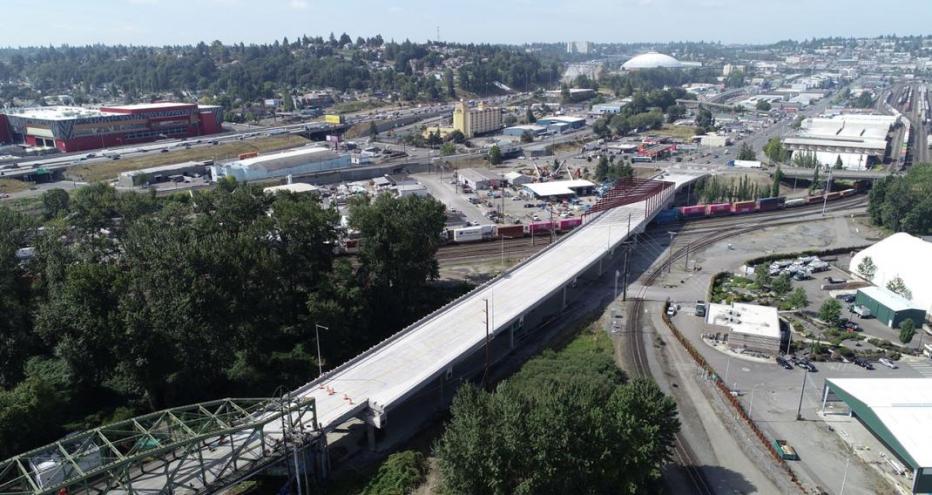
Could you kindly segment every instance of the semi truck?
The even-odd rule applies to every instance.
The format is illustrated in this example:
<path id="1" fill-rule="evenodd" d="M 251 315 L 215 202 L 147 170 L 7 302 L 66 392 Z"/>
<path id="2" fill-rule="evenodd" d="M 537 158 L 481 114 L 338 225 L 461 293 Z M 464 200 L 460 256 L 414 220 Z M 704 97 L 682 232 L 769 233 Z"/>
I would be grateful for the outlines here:
<path id="1" fill-rule="evenodd" d="M 324 116 L 324 121 L 329 124 L 333 124 L 338 125 L 343 124 L 345 121 L 343 115 L 339 114 L 328 114 Z"/>

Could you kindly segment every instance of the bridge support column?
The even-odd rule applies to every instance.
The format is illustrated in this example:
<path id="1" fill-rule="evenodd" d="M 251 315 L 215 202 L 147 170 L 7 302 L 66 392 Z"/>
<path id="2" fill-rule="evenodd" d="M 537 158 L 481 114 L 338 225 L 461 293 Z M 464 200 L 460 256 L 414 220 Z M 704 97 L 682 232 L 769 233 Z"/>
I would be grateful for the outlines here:
<path id="1" fill-rule="evenodd" d="M 372 424 L 367 424 L 367 435 L 368 447 L 371 452 L 376 452 L 376 447 L 375 428 Z"/>
<path id="2" fill-rule="evenodd" d="M 605 258 L 600 258 L 599 261 L 597 277 L 601 277 L 603 273 L 603 259 Z"/>
<path id="3" fill-rule="evenodd" d="M 563 286 L 562 297 L 562 309 L 566 310 L 567 304 L 567 286 Z"/>

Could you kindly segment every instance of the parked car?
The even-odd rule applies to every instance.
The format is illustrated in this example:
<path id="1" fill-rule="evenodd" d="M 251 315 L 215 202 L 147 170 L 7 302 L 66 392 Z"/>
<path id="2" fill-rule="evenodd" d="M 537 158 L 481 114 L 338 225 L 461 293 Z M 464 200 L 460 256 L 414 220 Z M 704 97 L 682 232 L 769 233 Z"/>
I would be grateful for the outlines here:
<path id="1" fill-rule="evenodd" d="M 809 361 L 807 359 L 803 359 L 797 363 L 797 366 L 809 372 L 817 372 L 817 370 L 815 366 Z"/>
<path id="2" fill-rule="evenodd" d="M 672 317 L 676 315 L 676 306 L 672 304 L 669 304 L 667 308 L 666 313 L 668 317 Z"/>
<path id="3" fill-rule="evenodd" d="M 855 300 L 855 295 L 851 294 L 844 294 L 842 295 L 836 296 L 836 299 L 842 302 L 847 303 L 853 303 Z"/>
<path id="4" fill-rule="evenodd" d="M 778 356 L 776 358 L 776 362 L 785 369 L 788 370 L 792 370 L 793 368 L 792 364 L 788 361 L 782 357 Z"/>
<path id="5" fill-rule="evenodd" d="M 896 369 L 899 367 L 892 360 L 885 357 L 881 357 L 878 361 L 885 366 L 892 369 Z"/>

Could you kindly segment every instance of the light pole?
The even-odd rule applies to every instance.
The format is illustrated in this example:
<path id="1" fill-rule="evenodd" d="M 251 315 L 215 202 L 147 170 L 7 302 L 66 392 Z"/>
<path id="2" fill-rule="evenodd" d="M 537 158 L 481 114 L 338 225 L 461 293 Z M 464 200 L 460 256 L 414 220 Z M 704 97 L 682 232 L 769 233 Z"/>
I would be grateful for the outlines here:
<path id="1" fill-rule="evenodd" d="M 319 372 L 319 376 L 322 375 L 322 362 L 320 346 L 319 334 L 319 330 L 322 329 L 330 331 L 328 327 L 321 325 L 315 323 L 315 335 L 317 350 L 318 364 Z"/>
<path id="2" fill-rule="evenodd" d="M 847 473 L 850 462 L 850 457 L 849 455 L 846 459 L 846 464 L 841 487 L 839 494 L 839 495 L 843 495 L 846 483 Z"/>
<path id="3" fill-rule="evenodd" d="M 616 269 L 615 273 L 614 284 L 614 299 L 617 299 L 618 293 L 618 280 L 620 275 L 620 271 Z"/>
<path id="4" fill-rule="evenodd" d="M 749 409 L 748 413 L 749 419 L 753 420 L 753 408 L 754 394 L 756 390 L 756 388 L 760 386 L 760 385 L 764 385 L 764 383 L 759 383 L 751 387 L 751 394 L 749 404 Z"/>

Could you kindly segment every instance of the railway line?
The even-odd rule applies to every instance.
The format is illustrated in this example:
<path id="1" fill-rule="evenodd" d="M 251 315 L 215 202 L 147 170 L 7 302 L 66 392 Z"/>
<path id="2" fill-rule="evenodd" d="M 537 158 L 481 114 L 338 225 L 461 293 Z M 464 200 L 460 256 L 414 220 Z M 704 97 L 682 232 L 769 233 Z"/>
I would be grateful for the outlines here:
<path id="1" fill-rule="evenodd" d="M 821 210 L 822 205 L 811 205 L 804 211 L 793 211 L 789 213 L 785 210 L 758 214 L 747 222 L 738 223 L 736 217 L 713 218 L 688 222 L 692 224 L 699 224 L 697 228 L 683 229 L 682 234 L 699 235 L 699 239 L 677 249 L 663 262 L 654 264 L 646 274 L 638 291 L 632 298 L 625 328 L 626 333 L 633 341 L 629 347 L 631 360 L 637 377 L 652 377 L 647 356 L 642 319 L 644 312 L 645 295 L 648 289 L 659 278 L 667 264 L 683 258 L 687 252 L 700 250 L 717 242 L 757 230 L 765 226 L 774 226 L 798 224 L 811 220 L 801 219 Z M 675 462 L 682 468 L 695 493 L 702 495 L 713 495 L 715 492 L 699 466 L 695 454 L 682 435 L 678 433 L 675 438 L 674 451 Z M 832 218 L 853 209 L 859 209 L 865 205 L 867 198 L 857 197 L 840 201 L 826 208 L 826 213 L 832 212 Z M 653 229 L 655 234 L 663 230 L 661 225 Z M 777 220 L 760 226 L 763 220 Z"/>
<path id="2" fill-rule="evenodd" d="M 528 237 L 462 244 L 451 244 L 441 247 L 435 256 L 440 263 L 452 264 L 471 261 L 476 262 L 496 260 L 503 257 L 512 258 L 529 256 L 549 246 L 551 236 L 544 234 L 532 238 Z M 789 209 L 743 215 L 705 218 L 665 224 L 652 224 L 645 232 L 650 235 L 665 234 L 669 231 L 676 231 L 678 236 L 700 234 L 719 231 L 723 228 L 729 229 L 746 224 L 760 228 L 768 220 L 783 220 L 810 217 L 816 212 L 821 211 L 822 204 L 812 204 Z M 825 213 L 835 213 L 843 211 L 855 211 L 866 206 L 867 202 L 866 196 L 860 195 L 833 201 L 827 204 Z M 556 234 L 555 239 L 558 240 L 562 234 Z"/>

